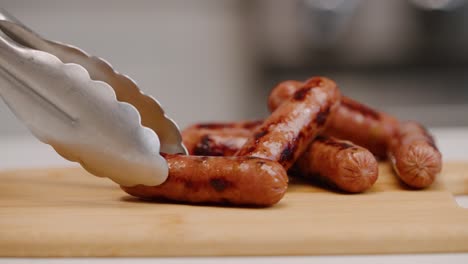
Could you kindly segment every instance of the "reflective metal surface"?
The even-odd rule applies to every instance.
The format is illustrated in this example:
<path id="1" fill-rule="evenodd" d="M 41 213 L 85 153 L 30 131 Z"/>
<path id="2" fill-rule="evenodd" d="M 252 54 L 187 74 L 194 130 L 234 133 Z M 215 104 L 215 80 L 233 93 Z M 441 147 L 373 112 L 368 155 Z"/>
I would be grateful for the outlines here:
<path id="1" fill-rule="evenodd" d="M 45 40 L 10 16 L 4 11 L 0 13 L 0 28 L 3 32 L 0 36 L 0 95 L 13 111 L 41 141 L 53 146 L 56 151 L 66 159 L 79 162 L 88 171 L 98 176 L 107 177 L 119 184 L 129 186 L 140 184 L 147 185 L 158 185 L 165 181 L 168 171 L 166 162 L 158 152 L 175 153 L 186 153 L 179 131 L 175 123 L 167 117 L 158 102 L 151 97 L 142 94 L 134 82 L 129 78 L 114 71 L 108 63 L 99 58 L 90 56 L 77 48 Z"/>

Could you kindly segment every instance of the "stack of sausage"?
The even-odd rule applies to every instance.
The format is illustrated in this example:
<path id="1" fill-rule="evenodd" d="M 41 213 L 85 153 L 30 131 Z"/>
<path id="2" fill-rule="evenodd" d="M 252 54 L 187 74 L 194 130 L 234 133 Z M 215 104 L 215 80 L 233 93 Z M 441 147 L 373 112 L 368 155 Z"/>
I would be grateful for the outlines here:
<path id="1" fill-rule="evenodd" d="M 264 121 L 248 121 L 233 123 L 215 123 L 195 124 L 185 129 L 182 134 L 184 143 L 191 155 L 164 155 L 169 165 L 169 176 L 166 182 L 159 186 L 147 186 L 121 187 L 131 195 L 146 198 L 163 198 L 177 201 L 195 203 L 217 203 L 241 205 L 270 206 L 277 203 L 285 194 L 288 183 L 288 173 L 314 180 L 320 180 L 340 190 L 351 193 L 364 192 L 374 184 L 378 177 L 378 159 L 389 158 L 398 177 L 407 185 L 414 188 L 424 188 L 431 185 L 442 166 L 441 155 L 434 143 L 433 139 L 424 127 L 414 122 L 400 122 L 395 118 L 385 113 L 379 112 L 349 98 L 342 96 L 335 82 L 323 77 L 314 77 L 304 82 L 294 81 L 284 81 L 273 89 L 268 100 L 268 106 L 272 114 Z"/>

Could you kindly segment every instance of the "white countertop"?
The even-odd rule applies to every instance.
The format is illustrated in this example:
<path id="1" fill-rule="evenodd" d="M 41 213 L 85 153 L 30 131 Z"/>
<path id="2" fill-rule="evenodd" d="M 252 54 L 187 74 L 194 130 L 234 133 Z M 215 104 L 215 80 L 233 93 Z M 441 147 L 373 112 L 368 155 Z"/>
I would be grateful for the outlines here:
<path id="1" fill-rule="evenodd" d="M 221 261 L 225 263 L 249 263 L 253 262 L 260 263 L 341 263 L 345 261 L 348 263 L 393 263 L 397 262 L 402 263 L 468 263 L 468 252 L 460 254 L 428 254 L 394 255 L 352 256 L 311 256 L 289 257 L 240 257 L 220 258 L 216 257 L 210 258 L 138 258 L 110 259 L 106 258 L 68 259 L 26 259 L 22 258 L 10 259 L 0 259 L 0 263 L 10 263 L 14 264 L 33 263 L 142 263 L 167 263 L 171 264 L 186 263 L 217 263 Z M 56 166 L 78 166 L 75 164 L 67 161 L 57 155 L 51 147 L 41 143 L 31 136 L 11 136 L 9 137 L 0 137 L 0 170 L 19 168 L 36 168 Z M 444 160 L 468 160 L 468 127 L 460 128 L 443 128 L 431 129 L 437 141 L 439 147 L 443 155 Z M 468 196 L 455 197 L 460 206 L 468 208 Z"/>

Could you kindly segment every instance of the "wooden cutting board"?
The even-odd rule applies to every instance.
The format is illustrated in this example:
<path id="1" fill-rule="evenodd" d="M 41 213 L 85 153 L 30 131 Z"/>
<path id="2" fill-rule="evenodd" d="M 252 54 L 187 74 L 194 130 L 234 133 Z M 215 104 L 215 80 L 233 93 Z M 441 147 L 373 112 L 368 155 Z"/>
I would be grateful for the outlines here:
<path id="1" fill-rule="evenodd" d="M 458 207 L 451 193 L 468 194 L 468 163 L 445 163 L 442 177 L 432 188 L 422 191 L 408 190 L 396 180 L 387 164 L 381 164 L 380 178 L 372 190 L 364 194 L 355 195 L 343 194 L 298 182 L 292 183 L 286 196 L 278 205 L 265 209 L 217 207 L 145 202 L 128 196 L 115 185 L 107 180 L 94 177 L 78 168 L 13 171 L 0 173 L 0 256 L 42 256 L 201 256 L 359 254 L 440 252 L 468 252 L 468 210 Z"/>

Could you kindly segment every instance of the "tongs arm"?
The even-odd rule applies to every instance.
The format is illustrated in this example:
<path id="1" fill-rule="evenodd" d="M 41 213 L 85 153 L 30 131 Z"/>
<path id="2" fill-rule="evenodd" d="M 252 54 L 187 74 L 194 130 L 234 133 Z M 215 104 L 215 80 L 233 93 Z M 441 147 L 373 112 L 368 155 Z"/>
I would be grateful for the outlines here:
<path id="1" fill-rule="evenodd" d="M 165 115 L 158 102 L 142 93 L 131 79 L 114 71 L 108 63 L 96 57 L 91 57 L 77 48 L 43 39 L 3 11 L 0 14 L 0 29 L 4 34 L 0 34 L 0 95 L 13 111 L 41 141 L 51 145 L 61 155 L 67 159 L 78 162 L 90 172 L 98 176 L 107 177 L 123 186 L 146 185 L 158 185 L 166 180 L 168 173 L 167 163 L 158 152 L 177 153 L 185 153 L 180 134 L 174 122 Z"/>

